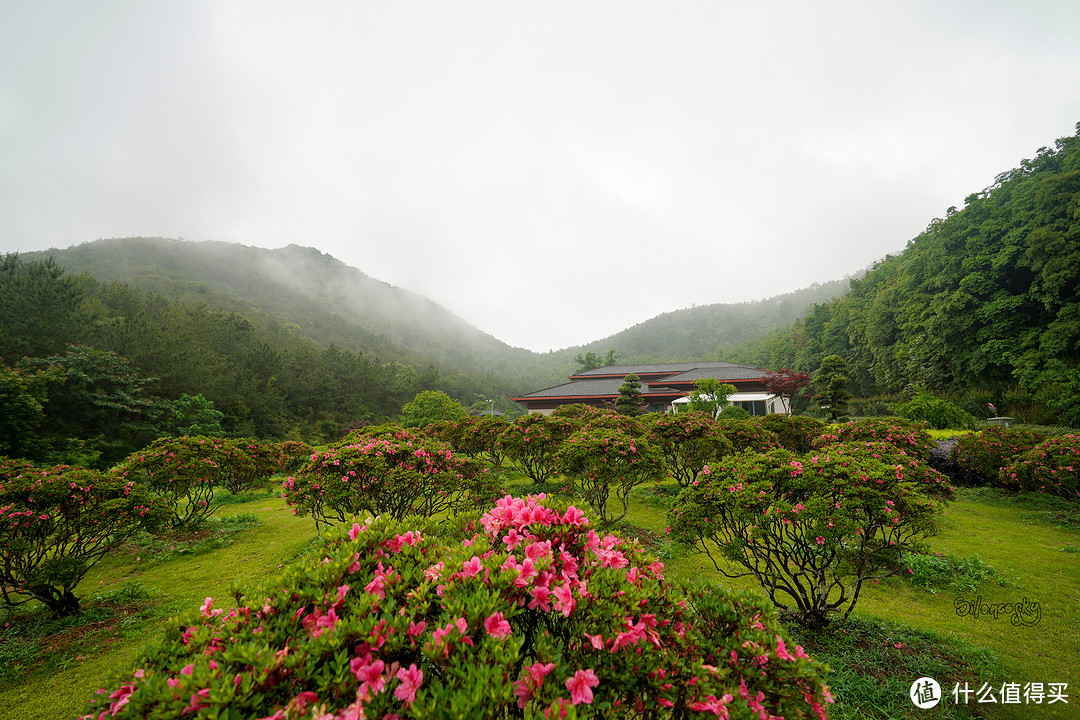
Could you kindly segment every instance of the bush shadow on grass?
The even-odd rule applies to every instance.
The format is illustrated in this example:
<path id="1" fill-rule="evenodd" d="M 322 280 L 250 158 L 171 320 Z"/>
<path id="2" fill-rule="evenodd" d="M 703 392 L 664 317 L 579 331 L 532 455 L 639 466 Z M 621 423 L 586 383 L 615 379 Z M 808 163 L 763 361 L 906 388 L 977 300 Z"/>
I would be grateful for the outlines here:
<path id="1" fill-rule="evenodd" d="M 828 664 L 829 671 L 825 678 L 837 702 L 829 711 L 830 719 L 865 718 L 922 718 L 928 716 L 960 720 L 982 716 L 984 706 L 955 704 L 950 694 L 955 684 L 978 690 L 984 683 L 997 681 L 996 690 L 1009 673 L 995 654 L 988 650 L 972 646 L 953 636 L 944 636 L 876 618 L 859 617 L 843 622 L 835 622 L 820 631 L 811 631 L 783 617 L 785 627 L 812 657 Z M 918 708 L 909 699 L 910 685 L 920 677 L 931 677 L 938 681 L 945 697 L 932 714 Z"/>

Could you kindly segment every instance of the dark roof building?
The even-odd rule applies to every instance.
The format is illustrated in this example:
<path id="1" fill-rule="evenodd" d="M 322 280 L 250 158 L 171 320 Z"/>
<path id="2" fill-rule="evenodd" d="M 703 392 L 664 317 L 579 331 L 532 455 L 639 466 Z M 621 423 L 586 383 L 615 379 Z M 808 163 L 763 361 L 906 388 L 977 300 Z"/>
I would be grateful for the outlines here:
<path id="1" fill-rule="evenodd" d="M 641 393 L 648 412 L 669 412 L 686 402 L 685 398 L 694 390 L 693 382 L 703 378 L 713 378 L 735 386 L 736 392 L 730 399 L 733 405 L 740 406 L 756 415 L 784 411 L 779 399 L 765 392 L 763 378 L 767 371 L 750 366 L 718 361 L 625 365 L 615 365 L 598 368 L 569 376 L 569 382 L 511 399 L 525 406 L 531 412 L 549 414 L 561 405 L 579 403 L 600 407 L 613 406 L 625 377 L 630 374 L 637 375 L 641 382 Z"/>

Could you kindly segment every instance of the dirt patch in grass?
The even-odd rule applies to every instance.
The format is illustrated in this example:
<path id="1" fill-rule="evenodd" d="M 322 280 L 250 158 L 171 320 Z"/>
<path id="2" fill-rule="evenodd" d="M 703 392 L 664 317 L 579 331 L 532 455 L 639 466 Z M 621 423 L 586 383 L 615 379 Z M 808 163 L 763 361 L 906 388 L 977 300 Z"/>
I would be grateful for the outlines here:
<path id="1" fill-rule="evenodd" d="M 171 607 L 159 598 L 151 597 L 141 585 L 131 583 L 118 590 L 84 599 L 80 614 L 59 618 L 53 617 L 41 606 L 16 609 L 6 616 L 0 631 L 0 682 L 17 684 L 84 661 L 105 652 L 114 643 L 122 641 L 125 634 L 140 627 L 155 617 L 169 611 Z"/>

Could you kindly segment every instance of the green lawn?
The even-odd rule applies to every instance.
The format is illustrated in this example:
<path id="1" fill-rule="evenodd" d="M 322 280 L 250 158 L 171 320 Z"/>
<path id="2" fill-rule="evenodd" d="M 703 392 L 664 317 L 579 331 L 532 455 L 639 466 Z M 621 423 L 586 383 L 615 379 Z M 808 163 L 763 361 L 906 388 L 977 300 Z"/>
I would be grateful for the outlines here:
<path id="1" fill-rule="evenodd" d="M 893 655 L 898 661 L 926 646 L 953 654 L 952 638 L 990 651 L 994 676 L 969 675 L 972 684 L 1012 682 L 1069 683 L 1070 705 L 973 705 L 979 716 L 1003 718 L 1050 717 L 1080 717 L 1080 695 L 1076 682 L 1080 669 L 1080 533 L 1075 514 L 1062 513 L 1057 505 L 984 493 L 960 493 L 959 499 L 948 506 L 945 530 L 930 542 L 934 549 L 958 557 L 977 556 L 996 572 L 975 591 L 927 590 L 895 578 L 865 589 L 854 616 L 867 620 L 894 621 L 898 626 L 886 626 L 880 648 L 862 648 L 864 656 L 879 659 L 886 674 Z M 220 516 L 252 513 L 260 520 L 256 527 L 243 531 L 230 546 L 199 553 L 173 552 L 167 560 L 154 562 L 130 552 L 114 552 L 95 568 L 78 589 L 83 596 L 116 591 L 135 581 L 143 585 L 155 604 L 132 615 L 103 620 L 86 633 L 72 632 L 47 639 L 49 651 L 23 682 L 5 682 L 0 689 L 0 718 L 69 718 L 82 709 L 111 669 L 129 665 L 142 645 L 153 642 L 164 617 L 201 604 L 206 596 L 216 597 L 218 606 L 231 604 L 230 584 L 258 585 L 275 576 L 280 566 L 309 546 L 315 534 L 312 520 L 294 517 L 280 498 L 268 496 L 221 508 Z M 666 502 L 661 495 L 637 493 L 624 527 L 658 551 L 671 575 L 715 578 L 740 588 L 756 588 L 751 579 L 725 580 L 704 557 L 687 554 L 667 542 L 664 535 Z M 1043 616 L 1035 627 L 1014 626 L 1004 617 L 959 617 L 953 604 L 958 597 L 990 603 L 1039 602 Z M 836 716 L 860 717 L 861 696 L 837 708 Z M 921 714 L 910 717 L 947 717 L 936 710 L 916 711 L 903 696 L 900 706 Z M 906 688 L 914 678 L 900 672 L 895 686 Z M 837 679 L 850 669 L 832 667 Z M 10 633 L 3 641 L 13 647 Z"/>

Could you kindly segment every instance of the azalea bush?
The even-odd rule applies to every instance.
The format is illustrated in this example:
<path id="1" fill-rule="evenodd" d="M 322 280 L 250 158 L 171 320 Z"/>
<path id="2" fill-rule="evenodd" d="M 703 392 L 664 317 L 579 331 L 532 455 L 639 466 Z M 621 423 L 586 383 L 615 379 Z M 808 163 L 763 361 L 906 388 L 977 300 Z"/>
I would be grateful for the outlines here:
<path id="1" fill-rule="evenodd" d="M 689 485 L 705 465 L 733 452 L 735 446 L 720 430 L 718 425 L 706 414 L 701 412 L 684 413 L 646 416 L 649 442 L 659 450 L 670 475 L 683 487 Z"/>
<path id="2" fill-rule="evenodd" d="M 1028 452 L 1045 440 L 1044 436 L 1027 428 L 991 426 L 978 433 L 972 433 L 959 437 L 950 452 L 950 458 L 963 472 L 965 481 L 973 485 L 1000 485 L 999 472 L 1015 458 Z"/>
<path id="3" fill-rule="evenodd" d="M 903 572 L 902 552 L 919 552 L 923 539 L 935 533 L 949 485 L 945 478 L 928 467 L 914 473 L 908 464 L 843 445 L 803 455 L 780 449 L 759 455 L 743 454 L 704 469 L 693 485 L 681 491 L 668 519 L 674 537 L 701 550 L 721 573 L 729 577 L 753 576 L 778 608 L 792 613 L 797 621 L 814 629 L 828 624 L 831 614 L 844 608 L 844 620 L 854 610 L 863 582 Z"/>
<path id="4" fill-rule="evenodd" d="M 462 424 L 460 446 L 462 451 L 471 456 L 486 460 L 491 463 L 493 467 L 500 467 L 504 459 L 504 452 L 500 442 L 503 431 L 507 428 L 509 423 L 505 420 L 490 416 L 479 416 L 470 418 Z"/>
<path id="5" fill-rule="evenodd" d="M 826 425 L 823 421 L 803 415 L 788 415 L 777 413 L 772 413 L 756 419 L 757 424 L 762 428 L 775 434 L 783 448 L 798 452 L 809 452 L 812 448 L 814 439 L 824 433 Z"/>
<path id="6" fill-rule="evenodd" d="M 504 428 L 499 440 L 499 446 L 513 465 L 537 483 L 542 483 L 556 472 L 555 455 L 562 442 L 584 424 L 579 418 L 562 415 L 549 417 L 538 413 L 532 413 L 518 418 Z"/>
<path id="7" fill-rule="evenodd" d="M 8 607 L 38 600 L 58 616 L 78 613 L 80 603 L 73 591 L 89 570 L 110 550 L 118 546 L 139 531 L 154 529 L 169 515 L 163 504 L 155 502 L 146 489 L 131 481 L 96 471 L 68 466 L 36 468 L 22 461 L 0 458 L 0 594 Z"/>
<path id="8" fill-rule="evenodd" d="M 455 454 L 448 445 L 424 436 L 421 432 L 398 427 L 395 433 L 340 443 L 313 454 L 311 460 L 283 482 L 283 496 L 296 515 L 311 515 L 317 524 L 342 522 L 358 514 L 368 513 L 401 519 L 409 515 L 432 516 L 446 511 L 459 512 L 486 506 L 502 493 L 487 471 L 474 460 Z"/>
<path id="9" fill-rule="evenodd" d="M 293 472 L 309 460 L 313 452 L 313 448 L 305 442 L 299 441 L 286 441 L 271 444 L 274 459 L 278 466 L 276 472 L 283 472 L 288 473 Z"/>
<path id="10" fill-rule="evenodd" d="M 765 452 L 782 447 L 782 442 L 776 433 L 766 428 L 754 419 L 721 419 L 715 423 L 720 432 L 732 443 L 734 453 L 749 451 L 754 452 Z"/>
<path id="11" fill-rule="evenodd" d="M 245 464 L 242 455 L 237 454 L 233 442 L 225 438 L 197 437 L 159 438 L 143 449 L 132 454 L 112 471 L 121 477 L 135 481 L 149 490 L 151 494 L 163 500 L 172 513 L 171 526 L 175 528 L 187 528 L 197 525 L 216 510 L 212 502 L 216 486 L 221 480 L 230 464 L 239 468 Z"/>
<path id="12" fill-rule="evenodd" d="M 116 675 L 89 708 L 85 719 L 152 717 L 315 719 L 400 718 L 650 717 L 661 718 L 823 718 L 831 697 L 820 676 L 823 669 L 790 641 L 770 610 L 753 597 L 710 586 L 672 584 L 663 578 L 663 565 L 617 536 L 596 533 L 582 512 L 538 497 L 501 499 L 468 537 L 443 542 L 425 525 L 405 525 L 386 516 L 356 524 L 332 537 L 319 557 L 287 567 L 280 578 L 259 591 L 234 590 L 231 609 L 208 597 L 199 610 L 169 622 L 162 642 L 138 655 L 132 669 Z"/>
<path id="13" fill-rule="evenodd" d="M 607 525 L 625 518 L 629 507 L 629 495 L 633 488 L 645 482 L 662 480 L 667 475 L 662 455 L 647 439 L 609 428 L 590 424 L 564 442 L 556 454 L 555 463 L 560 472 L 573 480 L 575 496 L 586 501 L 602 525 Z M 614 507 L 608 507 L 614 493 Z"/>
<path id="14" fill-rule="evenodd" d="M 819 436 L 814 442 L 814 446 L 818 448 L 838 442 L 857 441 L 878 441 L 890 443 L 922 459 L 928 459 L 932 450 L 936 449 L 936 443 L 926 430 L 925 423 L 890 417 L 866 419 L 830 426 L 827 432 Z"/>
<path id="15" fill-rule="evenodd" d="M 1014 458 L 1013 462 L 1003 467 L 999 473 L 999 479 L 1009 489 L 1046 493 L 1072 500 L 1080 500 L 1080 435 L 1068 434 L 1049 438 L 1029 451 Z"/>
<path id="16" fill-rule="evenodd" d="M 605 428 L 628 435 L 639 436 L 645 434 L 648 416 L 638 416 L 626 415 L 616 411 L 604 409 L 595 409 L 593 413 L 581 417 L 577 426 L 579 429 L 584 427 Z M 555 412 L 552 417 L 557 418 L 565 417 Z"/>

